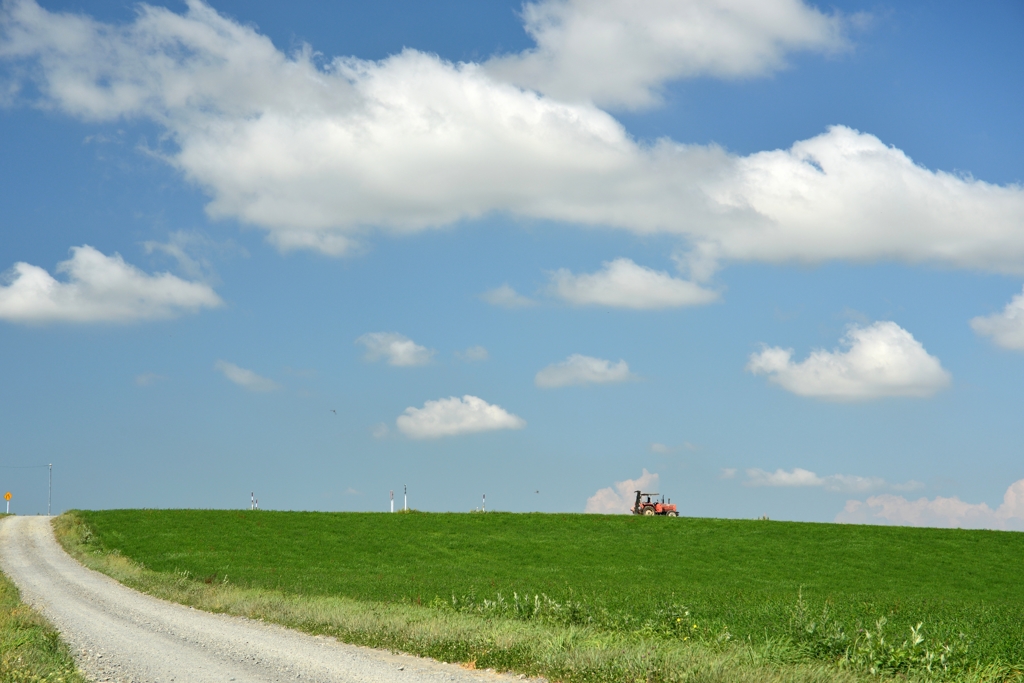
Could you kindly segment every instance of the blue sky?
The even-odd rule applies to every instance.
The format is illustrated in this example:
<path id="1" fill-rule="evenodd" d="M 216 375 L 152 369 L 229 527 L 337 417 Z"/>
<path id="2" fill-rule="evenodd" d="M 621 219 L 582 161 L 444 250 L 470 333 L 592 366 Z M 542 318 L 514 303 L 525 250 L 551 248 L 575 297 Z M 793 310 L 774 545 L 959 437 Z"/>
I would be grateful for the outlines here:
<path id="1" fill-rule="evenodd" d="M 1024 12 L 1018 3 L 816 3 L 707 0 L 651 3 L 638 12 L 626 1 L 515 3 L 240 3 L 150 5 L 5 1 L 0 12 L 0 394 L 0 466 L 54 464 L 54 507 L 243 507 L 254 490 L 264 508 L 384 511 L 390 491 L 409 485 L 411 505 L 426 510 L 469 510 L 486 498 L 494 509 L 619 512 L 632 486 L 658 487 L 688 515 L 1024 529 L 1024 440 L 1018 415 L 1024 376 L 1024 134 L 1018 121 L 1024 106 Z M 0 469 L 16 512 L 45 510 L 45 469 Z"/>

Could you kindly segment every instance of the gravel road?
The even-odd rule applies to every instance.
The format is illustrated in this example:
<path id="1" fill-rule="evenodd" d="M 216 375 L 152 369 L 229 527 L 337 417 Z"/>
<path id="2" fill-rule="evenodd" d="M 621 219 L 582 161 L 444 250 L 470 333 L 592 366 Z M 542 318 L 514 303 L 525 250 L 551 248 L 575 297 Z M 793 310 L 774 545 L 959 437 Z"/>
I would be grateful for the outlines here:
<path id="1" fill-rule="evenodd" d="M 97 681 L 141 683 L 272 682 L 287 681 L 380 683 L 394 681 L 402 683 L 496 683 L 516 680 L 515 676 L 470 670 L 436 661 L 343 644 L 331 638 L 309 636 L 277 626 L 243 618 L 212 614 L 153 598 L 127 588 L 108 577 L 82 567 L 57 545 L 48 517 L 7 517 L 0 521 L 0 568 L 21 590 L 22 599 L 44 614 L 57 628 L 74 653 L 82 672 Z"/>

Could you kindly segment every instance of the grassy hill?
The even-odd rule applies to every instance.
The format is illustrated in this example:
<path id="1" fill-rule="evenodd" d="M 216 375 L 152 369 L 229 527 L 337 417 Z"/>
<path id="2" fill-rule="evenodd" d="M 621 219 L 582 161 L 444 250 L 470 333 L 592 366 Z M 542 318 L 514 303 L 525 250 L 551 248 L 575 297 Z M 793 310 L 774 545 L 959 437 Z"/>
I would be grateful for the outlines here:
<path id="1" fill-rule="evenodd" d="M 1024 533 L 706 519 L 534 514 L 397 514 L 117 510 L 78 513 L 93 530 L 95 542 L 105 550 L 115 550 L 157 572 L 185 572 L 201 579 L 307 595 L 344 596 L 364 601 L 418 604 L 521 618 L 548 603 L 549 617 L 569 623 L 591 623 L 609 630 L 680 633 L 710 641 L 726 637 L 751 643 L 796 642 L 814 657 L 836 658 L 885 618 L 882 635 L 895 643 L 907 639 L 913 626 L 939 653 L 943 649 L 962 663 L 1024 666 Z M 516 605 L 513 594 L 550 598 Z"/>

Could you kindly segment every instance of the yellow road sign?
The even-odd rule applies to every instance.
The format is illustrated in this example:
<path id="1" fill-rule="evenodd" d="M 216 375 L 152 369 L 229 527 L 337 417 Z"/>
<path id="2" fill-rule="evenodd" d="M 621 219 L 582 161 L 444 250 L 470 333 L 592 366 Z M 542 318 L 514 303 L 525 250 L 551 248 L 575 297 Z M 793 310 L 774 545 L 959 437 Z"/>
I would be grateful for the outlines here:
<path id="1" fill-rule="evenodd" d="M 12 495 L 10 492 L 6 492 L 4 496 L 4 499 L 8 501 L 9 501 L 12 499 Z"/>

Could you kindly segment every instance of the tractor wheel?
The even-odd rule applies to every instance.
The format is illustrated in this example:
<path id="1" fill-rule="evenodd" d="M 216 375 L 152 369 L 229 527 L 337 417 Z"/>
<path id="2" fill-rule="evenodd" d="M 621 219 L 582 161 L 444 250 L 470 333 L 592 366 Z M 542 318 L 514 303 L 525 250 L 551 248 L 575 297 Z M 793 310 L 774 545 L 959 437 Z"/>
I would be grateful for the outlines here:
<path id="1" fill-rule="evenodd" d="M 678 512 L 676 511 L 669 511 L 667 514 L 667 516 L 674 517 L 678 517 Z"/>
<path id="2" fill-rule="evenodd" d="M 643 511 L 643 515 L 646 516 L 654 516 L 656 513 L 654 508 L 652 507 L 645 507 Z"/>

